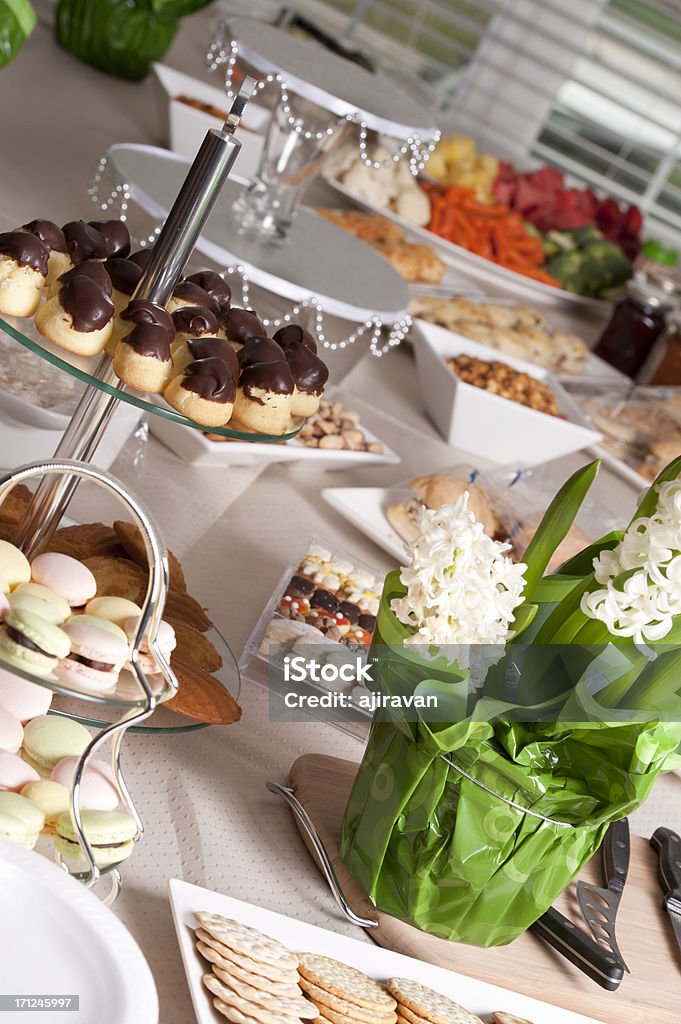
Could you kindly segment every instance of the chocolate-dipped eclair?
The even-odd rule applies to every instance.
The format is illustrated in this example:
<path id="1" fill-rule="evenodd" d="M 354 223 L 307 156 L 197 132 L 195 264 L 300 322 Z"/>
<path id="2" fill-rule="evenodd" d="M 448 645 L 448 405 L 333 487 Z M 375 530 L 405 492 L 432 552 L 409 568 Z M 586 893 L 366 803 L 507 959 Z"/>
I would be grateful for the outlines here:
<path id="1" fill-rule="evenodd" d="M 225 310 L 229 308 L 231 301 L 231 289 L 229 285 L 218 273 L 209 270 L 205 270 L 189 275 L 186 279 L 187 282 L 194 283 L 206 291 L 218 304 L 221 310 Z"/>
<path id="2" fill-rule="evenodd" d="M 251 337 L 237 353 L 239 366 L 243 369 L 256 363 L 280 361 L 285 358 L 283 350 L 274 339 L 266 337 Z"/>
<path id="3" fill-rule="evenodd" d="M 153 251 L 153 247 L 141 249 L 131 254 L 128 258 L 144 271 L 150 262 Z"/>
<path id="4" fill-rule="evenodd" d="M 208 307 L 194 306 L 187 306 L 176 309 L 172 314 L 172 318 L 175 329 L 174 353 L 191 338 L 198 338 L 204 336 L 216 337 L 218 333 L 218 321 L 216 316 Z"/>
<path id="5" fill-rule="evenodd" d="M 254 311 L 238 307 L 232 307 L 220 315 L 220 336 L 224 336 L 237 350 L 252 337 L 264 337 L 266 333 L 264 326 Z"/>
<path id="6" fill-rule="evenodd" d="M 127 225 L 118 218 L 106 221 L 89 221 L 90 226 L 99 231 L 105 240 L 107 258 L 117 257 L 124 258 L 129 255 L 131 246 L 130 234 Z"/>
<path id="7" fill-rule="evenodd" d="M 96 228 L 81 219 L 65 223 L 62 228 L 67 244 L 67 250 L 73 265 L 77 266 L 88 259 L 97 259 L 104 260 L 109 256 L 109 247 L 103 234 Z"/>
<path id="8" fill-rule="evenodd" d="M 290 369 L 295 385 L 292 400 L 291 412 L 293 416 L 307 417 L 312 415 L 318 410 L 320 403 L 329 374 L 328 368 L 319 357 L 302 343 L 292 344 L 285 349 L 285 357 Z"/>
<path id="9" fill-rule="evenodd" d="M 175 377 L 165 390 L 164 397 L 172 407 L 195 422 L 208 427 L 217 427 L 226 424 L 231 418 L 236 391 L 236 379 L 230 368 L 220 357 L 206 357 L 190 363 L 181 374 Z"/>
<path id="10" fill-rule="evenodd" d="M 32 316 L 39 305 L 47 277 L 49 262 L 49 248 L 35 235 L 26 231 L 0 232 L 0 313 L 21 317 Z"/>
<path id="11" fill-rule="evenodd" d="M 173 294 L 166 304 L 167 309 L 171 314 L 176 310 L 188 306 L 200 306 L 208 309 L 216 315 L 221 311 L 217 302 L 210 296 L 208 292 L 197 284 L 187 280 L 181 280 L 175 287 Z"/>
<path id="12" fill-rule="evenodd" d="M 37 313 L 35 323 L 40 333 L 54 343 L 72 352 L 87 356 L 97 354 L 103 350 L 112 332 L 114 307 L 110 298 L 87 273 L 74 276 L 60 287 L 58 294 L 46 302 Z"/>
<path id="13" fill-rule="evenodd" d="M 23 225 L 20 230 L 28 232 L 36 236 L 45 244 L 49 251 L 49 260 L 47 278 L 48 287 L 62 274 L 69 270 L 73 266 L 67 250 L 66 238 L 61 228 L 53 222 L 45 219 L 35 219 Z"/>
<path id="14" fill-rule="evenodd" d="M 173 371 L 170 346 L 170 336 L 166 327 L 155 323 L 143 322 L 135 325 L 132 329 L 117 345 L 113 360 L 113 368 L 120 379 L 137 390 L 147 393 L 161 393 L 169 381 Z"/>
<path id="15" fill-rule="evenodd" d="M 73 267 L 62 274 L 55 280 L 49 289 L 47 298 L 50 299 L 59 294 L 60 289 L 76 277 L 83 275 L 91 278 L 94 282 L 107 296 L 111 297 L 113 290 L 111 279 L 103 262 L 91 259 L 84 262 L 77 267 Z"/>
<path id="16" fill-rule="evenodd" d="M 290 324 L 278 329 L 274 334 L 274 338 L 285 351 L 290 345 L 302 344 L 316 355 L 317 351 L 317 345 L 313 336 L 300 325 Z"/>
<path id="17" fill-rule="evenodd" d="M 225 362 L 237 382 L 239 375 L 239 366 L 236 354 L 228 342 L 216 337 L 203 337 L 199 338 L 190 338 L 181 348 L 173 350 L 174 374 L 180 374 L 190 362 L 210 358 L 219 358 Z"/>
<path id="18" fill-rule="evenodd" d="M 169 343 L 174 339 L 174 325 L 170 315 L 164 307 L 145 299 L 132 299 L 115 320 L 111 337 L 106 349 L 109 355 L 114 356 L 118 344 L 132 329 L 133 325 L 144 324 L 151 324 L 164 327 L 168 335 Z"/>
<path id="19" fill-rule="evenodd" d="M 285 433 L 289 426 L 291 415 L 291 403 L 294 387 L 292 376 L 286 360 L 281 360 L 250 365 L 242 370 L 234 406 L 234 417 L 247 427 L 257 432 L 275 435 Z"/>
<path id="20" fill-rule="evenodd" d="M 114 303 L 117 317 L 124 310 L 138 285 L 142 275 L 142 269 L 130 260 L 125 258 L 115 257 L 106 261 L 104 265 L 111 279 L 113 287 L 112 299 Z"/>

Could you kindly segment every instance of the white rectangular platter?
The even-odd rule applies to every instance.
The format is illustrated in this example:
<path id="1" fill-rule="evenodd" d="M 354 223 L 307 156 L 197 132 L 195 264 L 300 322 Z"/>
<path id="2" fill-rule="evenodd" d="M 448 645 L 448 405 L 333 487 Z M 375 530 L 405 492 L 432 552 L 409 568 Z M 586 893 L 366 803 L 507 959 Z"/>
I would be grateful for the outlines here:
<path id="1" fill-rule="evenodd" d="M 169 884 L 171 906 L 181 952 L 198 1024 L 219 1024 L 224 1019 L 213 1009 L 211 998 L 201 981 L 209 967 L 195 949 L 193 930 L 195 926 L 194 910 L 220 914 L 256 928 L 298 952 L 310 951 L 332 957 L 359 969 L 380 982 L 394 976 L 414 979 L 453 999 L 487 1022 L 492 1012 L 503 1011 L 514 1014 L 534 1024 L 599 1024 L 591 1018 L 482 982 L 380 947 L 335 933 L 177 879 L 170 879 Z"/>

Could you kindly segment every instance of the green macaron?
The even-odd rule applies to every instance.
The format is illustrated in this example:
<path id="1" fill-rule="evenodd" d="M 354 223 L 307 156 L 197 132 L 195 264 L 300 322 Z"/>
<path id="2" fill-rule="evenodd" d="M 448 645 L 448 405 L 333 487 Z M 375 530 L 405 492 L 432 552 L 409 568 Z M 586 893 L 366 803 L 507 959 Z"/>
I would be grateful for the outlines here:
<path id="1" fill-rule="evenodd" d="M 44 814 L 32 801 L 21 795 L 10 792 L 0 792 L 0 837 L 33 850 L 45 822 Z"/>
<path id="2" fill-rule="evenodd" d="M 84 810 L 81 814 L 82 827 L 86 837 L 92 848 L 97 867 L 106 867 L 120 862 L 128 858 L 132 853 L 137 832 L 136 824 L 130 815 L 116 811 Z M 61 815 L 57 821 L 55 847 L 62 856 L 78 859 L 84 859 L 69 812 Z"/>
<path id="3" fill-rule="evenodd" d="M 27 723 L 24 730 L 23 749 L 26 760 L 33 764 L 40 773 L 49 774 L 58 762 L 65 757 L 82 755 L 92 738 L 87 729 L 79 723 L 69 718 L 58 715 L 45 715 L 34 719 Z"/>
<path id="4" fill-rule="evenodd" d="M 13 599 L 19 595 L 30 596 L 50 605 L 52 610 L 47 614 L 43 610 L 43 617 L 60 626 L 71 614 L 71 609 L 67 601 L 60 595 L 50 588 L 38 583 L 29 582 L 19 585 L 12 594 Z"/>
<path id="5" fill-rule="evenodd" d="M 0 633 L 0 657 L 6 662 L 39 676 L 47 675 L 57 666 L 59 658 L 64 658 L 70 653 L 70 640 L 67 634 L 56 625 L 31 611 L 11 608 L 4 621 Z"/>

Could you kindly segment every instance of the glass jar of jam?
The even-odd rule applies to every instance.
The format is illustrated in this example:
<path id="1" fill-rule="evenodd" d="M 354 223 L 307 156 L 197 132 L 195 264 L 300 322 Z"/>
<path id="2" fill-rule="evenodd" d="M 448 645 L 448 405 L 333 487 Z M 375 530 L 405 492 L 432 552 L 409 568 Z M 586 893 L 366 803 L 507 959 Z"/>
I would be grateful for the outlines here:
<path id="1" fill-rule="evenodd" d="M 655 344 L 650 354 L 637 378 L 639 383 L 654 385 L 664 385 L 681 386 L 681 309 L 677 306 L 668 316 L 666 329 Z"/>
<path id="2" fill-rule="evenodd" d="M 672 307 L 672 302 L 668 294 L 644 280 L 633 279 L 626 284 L 624 297 L 617 302 L 610 318 L 603 330 L 593 352 L 625 374 L 634 378 L 648 357 L 654 344 L 666 328 L 666 315 Z"/>

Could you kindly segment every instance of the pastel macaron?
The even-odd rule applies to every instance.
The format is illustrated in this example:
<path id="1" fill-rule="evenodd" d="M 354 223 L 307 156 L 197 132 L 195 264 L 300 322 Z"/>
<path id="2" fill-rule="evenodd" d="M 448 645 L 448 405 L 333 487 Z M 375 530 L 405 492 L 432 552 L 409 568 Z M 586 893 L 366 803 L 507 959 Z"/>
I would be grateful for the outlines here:
<path id="1" fill-rule="evenodd" d="M 18 752 L 22 744 L 24 731 L 21 723 L 15 715 L 0 705 L 0 749 L 12 753 Z"/>
<path id="2" fill-rule="evenodd" d="M 175 631 L 171 624 L 163 619 L 159 625 L 157 636 L 157 642 L 163 655 L 168 661 L 176 645 L 176 636 Z M 148 642 L 148 636 L 144 637 L 139 650 L 138 661 L 140 667 L 145 674 L 152 675 L 159 673 L 159 668 L 156 658 L 151 652 Z M 139 623 L 139 617 L 132 617 L 125 622 L 125 631 L 132 645 L 135 638 Z"/>
<path id="3" fill-rule="evenodd" d="M 31 579 L 31 570 L 29 562 L 19 548 L 7 541 L 0 540 L 0 575 L 8 588 L 12 590 L 22 583 L 27 582 Z"/>
<path id="4" fill-rule="evenodd" d="M 25 726 L 23 748 L 24 754 L 39 771 L 48 775 L 60 760 L 65 757 L 82 755 L 92 739 L 87 729 L 79 723 L 69 718 L 53 714 L 34 719 Z"/>
<path id="5" fill-rule="evenodd" d="M 36 770 L 17 754 L 0 750 L 0 791 L 20 792 L 27 784 L 38 780 L 40 776 Z"/>
<path id="6" fill-rule="evenodd" d="M 50 779 L 43 779 L 37 778 L 24 786 L 21 790 L 21 795 L 32 801 L 43 813 L 45 821 L 44 827 L 49 831 L 53 831 L 57 820 L 61 815 L 69 810 L 70 792 L 67 787 Z"/>
<path id="7" fill-rule="evenodd" d="M 10 604 L 5 592 L 0 588 L 0 621 L 2 621 L 10 608 Z"/>
<path id="8" fill-rule="evenodd" d="M 126 636 L 112 623 L 86 615 L 73 617 L 63 628 L 70 640 L 71 650 L 69 656 L 62 660 L 56 670 L 56 677 L 67 686 L 93 693 L 106 693 L 115 687 L 119 673 L 129 657 L 129 647 Z"/>
<path id="9" fill-rule="evenodd" d="M 124 629 L 125 622 L 132 617 L 138 618 L 143 610 L 136 604 L 128 599 L 112 596 L 96 597 L 88 603 L 85 609 L 86 614 L 96 616 L 112 622 Z"/>
<path id="10" fill-rule="evenodd" d="M 92 848 L 95 862 L 100 867 L 105 867 L 121 862 L 129 857 L 134 847 L 133 841 L 137 834 L 136 825 L 132 817 L 125 813 L 113 811 L 84 810 L 80 816 L 84 833 Z M 57 821 L 55 847 L 62 856 L 84 860 L 70 814 L 65 812 Z"/>
<path id="11" fill-rule="evenodd" d="M 15 793 L 0 793 L 0 836 L 26 848 L 33 849 L 44 825 L 44 816 L 41 810 L 31 801 L 25 797 Z"/>
<path id="12" fill-rule="evenodd" d="M 120 795 L 112 768 L 107 762 L 95 759 L 89 759 L 81 779 L 79 794 L 80 809 L 87 809 L 109 811 L 115 810 L 120 802 Z M 50 779 L 70 789 L 79 761 L 78 757 L 68 757 L 62 759 L 51 772 Z"/>
<path id="13" fill-rule="evenodd" d="M 6 662 L 37 676 L 48 676 L 58 664 L 59 659 L 66 657 L 70 650 L 70 641 L 68 635 L 59 627 L 32 612 L 11 609 L 0 628 L 0 657 Z"/>
<path id="14" fill-rule="evenodd" d="M 45 715 L 49 709 L 52 701 L 52 691 L 46 686 L 31 682 L 0 667 L 0 707 L 14 715 L 20 722 L 24 724 L 33 718 Z"/>
<path id="15" fill-rule="evenodd" d="M 32 581 L 47 587 L 63 597 L 72 608 L 82 608 L 95 596 L 97 588 L 95 577 L 87 567 L 73 557 L 59 553 L 46 552 L 35 557 L 30 565 Z"/>
<path id="16" fill-rule="evenodd" d="M 10 603 L 16 603 L 19 596 L 32 598 L 41 601 L 41 614 L 50 621 L 57 625 L 61 625 L 71 614 L 71 608 L 67 601 L 60 595 L 50 588 L 38 583 L 28 582 L 20 585 L 15 589 L 10 599 Z"/>

